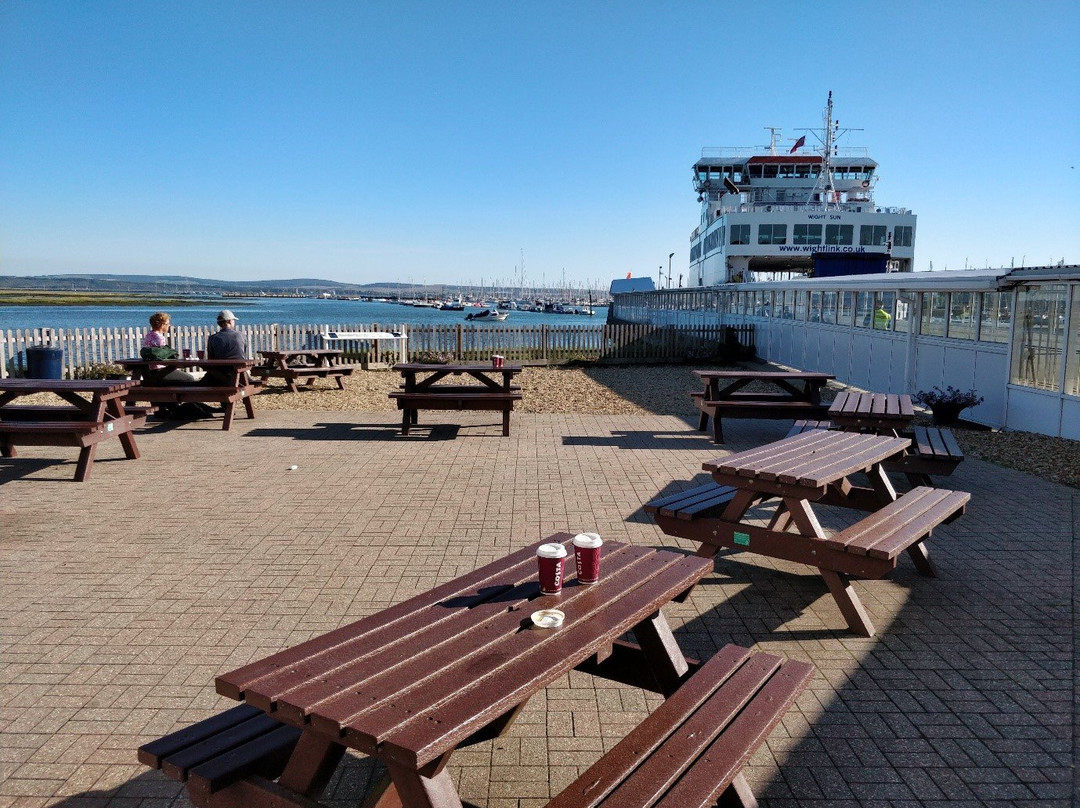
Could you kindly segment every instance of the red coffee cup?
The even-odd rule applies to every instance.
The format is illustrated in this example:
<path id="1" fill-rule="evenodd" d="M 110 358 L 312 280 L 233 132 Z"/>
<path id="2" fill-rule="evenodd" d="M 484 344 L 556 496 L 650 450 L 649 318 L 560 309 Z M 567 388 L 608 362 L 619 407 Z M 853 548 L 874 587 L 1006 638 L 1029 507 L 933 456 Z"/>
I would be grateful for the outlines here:
<path id="1" fill-rule="evenodd" d="M 580 533 L 573 540 L 578 582 L 587 584 L 595 583 L 599 577 L 602 540 L 600 536 L 594 533 Z"/>
<path id="2" fill-rule="evenodd" d="M 192 354 L 192 353 L 191 349 L 185 348 L 183 350 L 183 358 L 186 359 L 190 359 Z"/>
<path id="3" fill-rule="evenodd" d="M 550 543 L 541 545 L 537 550 L 539 573 L 540 590 L 542 594 L 557 594 L 561 592 L 564 566 L 567 554 L 566 548 L 560 544 Z"/>
<path id="4" fill-rule="evenodd" d="M 199 360 L 205 359 L 205 351 L 203 350 L 198 350 L 197 352 L 197 356 Z"/>

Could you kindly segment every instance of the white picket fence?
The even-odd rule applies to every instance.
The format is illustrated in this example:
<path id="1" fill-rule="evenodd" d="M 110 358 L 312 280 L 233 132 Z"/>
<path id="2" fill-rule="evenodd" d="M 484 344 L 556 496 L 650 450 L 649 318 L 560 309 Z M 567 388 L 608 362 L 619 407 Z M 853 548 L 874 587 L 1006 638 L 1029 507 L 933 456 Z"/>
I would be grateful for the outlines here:
<path id="1" fill-rule="evenodd" d="M 497 352 L 510 361 L 539 363 L 601 358 L 630 361 L 664 361 L 706 357 L 711 347 L 719 344 L 732 329 L 721 326 L 656 326 L 645 324 L 619 325 L 595 324 L 583 325 L 481 326 L 463 325 L 393 326 L 370 324 L 273 324 L 237 325 L 247 340 L 252 358 L 263 350 L 285 350 L 322 346 L 320 335 L 330 331 L 394 331 L 407 335 L 407 359 L 429 359 L 435 356 L 456 361 L 484 361 Z M 68 329 L 35 328 L 7 330 L 0 334 L 0 377 L 26 374 L 26 348 L 44 346 L 61 349 L 63 376 L 73 378 L 81 369 L 138 356 L 146 328 L 102 328 Z M 400 360 L 396 340 L 334 343 L 352 358 L 361 357 L 370 363 L 392 363 Z M 169 331 L 169 343 L 179 351 L 203 349 L 214 326 L 178 326 Z M 753 345 L 753 331 L 748 327 L 740 328 L 737 339 L 744 345 Z"/>

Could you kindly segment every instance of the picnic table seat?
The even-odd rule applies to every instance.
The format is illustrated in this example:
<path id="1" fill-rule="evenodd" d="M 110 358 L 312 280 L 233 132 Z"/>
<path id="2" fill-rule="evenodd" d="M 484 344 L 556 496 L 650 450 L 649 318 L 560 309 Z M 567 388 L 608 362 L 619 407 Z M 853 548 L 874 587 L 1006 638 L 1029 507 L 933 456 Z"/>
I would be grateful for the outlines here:
<path id="1" fill-rule="evenodd" d="M 71 421 L 75 417 L 81 417 L 81 411 L 71 405 L 25 405 L 9 404 L 4 406 L 3 417 L 5 421 L 27 421 L 31 420 L 46 421 Z M 138 406 L 128 405 L 124 407 L 125 414 L 139 418 L 143 418 L 156 412 L 157 407 L 153 405 L 144 405 Z"/>
<path id="2" fill-rule="evenodd" d="M 687 520 L 712 516 L 718 516 L 735 495 L 737 489 L 731 486 L 723 486 L 713 481 L 700 486 L 653 500 L 643 506 L 646 513 L 657 514 Z"/>
<path id="3" fill-rule="evenodd" d="M 613 802 L 632 808 L 666 805 L 691 808 L 715 805 L 721 797 L 726 805 L 757 805 L 741 770 L 808 684 L 813 672 L 812 665 L 728 644 L 690 675 L 676 691 L 610 751 L 548 803 L 547 808 L 591 808 Z M 241 705 L 142 746 L 138 751 L 139 761 L 186 785 L 192 801 L 202 808 L 211 805 L 212 796 L 230 786 L 230 795 L 220 804 L 264 804 L 270 794 L 280 799 L 272 804 L 315 807 L 321 803 L 272 781 L 283 773 L 287 758 L 298 741 L 302 730 L 283 724 L 251 705 Z"/>
<path id="4" fill-rule="evenodd" d="M 964 458 L 963 452 L 950 429 L 936 427 L 916 426 L 908 430 L 901 430 L 900 435 L 911 439 L 912 445 L 902 458 L 885 462 L 884 467 L 890 471 L 898 471 L 904 474 L 913 486 L 932 484 L 931 476 L 949 476 Z M 809 420 L 796 421 L 788 436 L 816 429 L 835 429 L 831 421 Z"/>
<path id="5" fill-rule="evenodd" d="M 416 424 L 418 410 L 483 411 L 501 411 L 503 415 L 502 424 L 502 436 L 510 436 L 510 415 L 515 402 L 522 400 L 522 393 L 518 390 L 497 390 L 479 385 L 466 385 L 458 386 L 440 385 L 414 391 L 399 390 L 390 392 L 389 397 L 396 401 L 403 414 L 402 423 L 402 435 L 408 435 L 410 427 Z"/>
<path id="6" fill-rule="evenodd" d="M 131 407 L 141 400 L 153 405 L 164 403 L 182 404 L 191 402 L 217 404 L 224 409 L 223 431 L 229 430 L 233 421 L 236 403 L 243 402 L 248 419 L 255 419 L 252 397 L 262 385 L 261 380 L 252 380 L 233 386 L 207 386 L 195 384 L 181 385 L 141 385 L 129 392 L 125 404 Z"/>

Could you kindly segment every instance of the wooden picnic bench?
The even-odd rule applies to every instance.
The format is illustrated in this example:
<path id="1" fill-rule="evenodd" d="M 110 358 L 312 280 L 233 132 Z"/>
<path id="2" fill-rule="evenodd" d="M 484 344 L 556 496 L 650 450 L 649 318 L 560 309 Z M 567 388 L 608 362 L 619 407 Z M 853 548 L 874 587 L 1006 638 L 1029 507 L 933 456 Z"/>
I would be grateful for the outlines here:
<path id="1" fill-rule="evenodd" d="M 668 699 L 625 739 L 550 803 L 551 808 L 583 808 L 616 803 L 627 806 L 706 806 L 722 795 L 726 805 L 755 805 L 741 769 L 808 683 L 813 668 L 807 664 L 728 645 L 705 663 L 683 657 L 660 609 L 684 594 L 712 567 L 709 561 L 668 551 L 606 543 L 602 579 L 588 586 L 567 580 L 560 595 L 539 595 L 535 556 L 537 543 L 386 610 L 217 678 L 218 693 L 248 702 L 140 747 L 138 760 L 184 782 L 196 806 L 314 806 L 347 747 L 381 759 L 388 773 L 364 804 L 410 808 L 460 808 L 461 802 L 445 765 L 454 750 L 504 734 L 529 697 L 573 669 L 663 693 Z M 527 630 L 531 611 L 554 606 L 566 613 L 565 626 L 556 630 Z M 571 542 L 570 534 L 557 534 L 546 541 Z M 637 644 L 620 638 L 632 631 Z"/>
<path id="2" fill-rule="evenodd" d="M 911 423 L 915 414 L 911 396 L 906 394 L 887 394 L 866 392 L 842 391 L 836 395 L 828 410 L 828 417 L 838 428 L 850 431 L 870 431 L 880 434 L 897 434 Z"/>
<path id="3" fill-rule="evenodd" d="M 912 486 L 933 484 L 931 476 L 950 476 L 965 456 L 950 429 L 937 427 L 911 426 L 898 431 L 899 435 L 910 439 L 911 443 L 902 456 L 885 462 L 885 470 L 903 473 Z M 831 421 L 801 420 L 795 422 L 788 436 L 817 429 L 835 429 L 836 425 Z"/>
<path id="4" fill-rule="evenodd" d="M 402 389 L 388 394 L 402 412 L 402 435 L 408 435 L 411 427 L 418 423 L 418 411 L 422 409 L 439 410 L 455 410 L 502 411 L 502 435 L 510 435 L 510 415 L 516 402 L 522 399 L 520 387 L 511 383 L 513 377 L 523 369 L 517 365 L 506 365 L 496 368 L 490 365 L 463 365 L 408 363 L 393 366 L 403 377 Z M 463 375 L 473 378 L 479 384 L 461 385 L 439 383 L 446 377 Z"/>
<path id="5" fill-rule="evenodd" d="M 885 473 L 884 462 L 898 457 L 910 443 L 909 439 L 835 431 L 815 430 L 790 436 L 780 441 L 705 463 L 703 467 L 712 473 L 714 482 L 655 499 L 644 506 L 665 533 L 699 542 L 699 556 L 714 557 L 721 549 L 742 550 L 817 567 L 852 632 L 873 637 L 874 627 L 851 584 L 851 578 L 877 579 L 886 576 L 897 566 L 900 555 L 906 551 L 922 576 L 936 575 L 925 544 L 934 528 L 962 515 L 971 495 L 919 486 L 898 497 Z M 815 502 L 872 511 L 858 523 L 832 536 L 827 535 L 814 511 Z M 766 527 L 746 517 L 752 508 L 775 501 L 774 509 Z M 855 484 L 851 477 L 865 473 L 869 486 Z"/>
<path id="6" fill-rule="evenodd" d="M 0 453 L 5 457 L 17 457 L 16 445 L 47 446 L 72 446 L 80 449 L 74 479 L 81 482 L 89 478 L 99 443 L 107 437 L 119 437 L 126 459 L 138 459 L 140 455 L 132 430 L 145 424 L 146 413 L 125 411 L 122 398 L 138 387 L 138 382 L 129 380 L 72 380 L 7 378 L 0 380 Z M 10 403 L 19 397 L 49 392 L 67 403 L 61 405 L 18 405 Z"/>
<path id="7" fill-rule="evenodd" d="M 307 388 L 312 388 L 317 378 L 333 379 L 339 389 L 345 389 L 343 378 L 351 375 L 360 366 L 340 363 L 344 351 L 337 349 L 319 349 L 313 348 L 292 350 L 264 350 L 259 352 L 264 361 L 262 365 L 255 366 L 252 370 L 252 374 L 264 379 L 272 377 L 282 378 L 290 392 L 298 392 L 297 380 L 305 379 Z"/>
<path id="8" fill-rule="evenodd" d="M 251 375 L 255 360 L 207 359 L 192 358 L 168 360 L 148 360 L 132 358 L 116 361 L 138 379 L 159 370 L 199 368 L 206 371 L 223 372 L 228 382 L 210 385 L 201 383 L 177 385 L 142 384 L 128 392 L 126 402 L 132 405 L 140 401 L 152 404 L 182 404 L 192 402 L 217 404 L 222 407 L 224 415 L 222 430 L 229 430 L 233 421 L 236 404 L 242 402 L 249 419 L 255 419 L 253 397 L 262 383 L 252 380 Z"/>
<path id="9" fill-rule="evenodd" d="M 694 370 L 694 374 L 704 381 L 704 390 L 691 392 L 691 396 L 700 411 L 698 429 L 705 432 L 710 416 L 713 420 L 713 440 L 718 443 L 723 443 L 722 418 L 775 418 L 779 419 L 820 418 L 826 414 L 828 407 L 820 402 L 821 390 L 834 376 L 830 374 L 798 371 L 704 370 Z M 764 384 L 778 388 L 778 392 L 745 391 L 745 387 L 754 383 Z"/>

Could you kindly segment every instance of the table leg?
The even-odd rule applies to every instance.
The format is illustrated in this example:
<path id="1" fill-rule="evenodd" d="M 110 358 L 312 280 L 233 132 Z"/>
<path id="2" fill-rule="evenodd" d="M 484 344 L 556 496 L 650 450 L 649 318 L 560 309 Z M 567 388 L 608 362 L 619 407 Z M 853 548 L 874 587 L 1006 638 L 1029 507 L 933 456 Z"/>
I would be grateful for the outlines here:
<path id="1" fill-rule="evenodd" d="M 928 549 L 925 544 L 924 540 L 908 546 L 907 551 L 920 575 L 927 577 L 937 577 L 937 573 L 930 559 Z"/>
<path id="2" fill-rule="evenodd" d="M 96 443 L 83 447 L 80 452 L 75 475 L 75 481 L 83 482 L 89 477 L 91 468 L 95 458 L 98 443 Z"/>
<path id="3" fill-rule="evenodd" d="M 672 695 L 680 686 L 689 666 L 678 645 L 662 612 L 658 611 L 634 627 L 633 632 L 665 697 Z"/>
<path id="4" fill-rule="evenodd" d="M 233 420 L 235 408 L 235 403 L 231 401 L 224 402 L 224 420 L 222 430 L 226 431 L 230 429 Z"/>
<path id="5" fill-rule="evenodd" d="M 866 474 L 875 493 L 879 498 L 881 507 L 897 499 L 897 494 L 881 464 L 874 465 Z"/>
<path id="6" fill-rule="evenodd" d="M 279 780 L 279 785 L 310 798 L 317 800 L 329 782 L 345 751 L 345 747 L 339 743 L 306 729 L 300 737 Z"/>
<path id="7" fill-rule="evenodd" d="M 858 636 L 871 637 L 875 634 L 874 626 L 854 589 L 848 576 L 829 570 L 819 568 L 819 572 L 826 583 L 848 625 L 850 631 Z"/>
<path id="8" fill-rule="evenodd" d="M 412 421 L 411 416 L 411 411 L 407 409 L 404 409 L 402 419 L 402 435 L 408 435 Z"/>
<path id="9" fill-rule="evenodd" d="M 758 808 L 758 804 L 743 773 L 741 771 L 722 794 L 719 801 L 719 808 Z"/>
<path id="10" fill-rule="evenodd" d="M 245 409 L 248 419 L 254 419 L 255 415 L 252 396 L 245 396 L 243 400 L 244 402 Z"/>
<path id="11" fill-rule="evenodd" d="M 439 767 L 437 773 L 429 777 L 394 764 L 387 764 L 393 786 L 402 805 L 406 805 L 410 808 L 463 808 L 449 773 L 444 766 Z"/>
<path id="12" fill-rule="evenodd" d="M 503 424 L 502 422 L 503 430 L 503 436 L 510 436 L 510 409 L 503 410 Z"/>
<path id="13" fill-rule="evenodd" d="M 140 455 L 133 433 L 130 430 L 122 433 L 118 436 L 125 453 L 126 459 L 139 459 Z M 119 398 L 115 398 L 108 403 L 106 408 L 108 413 L 115 419 L 122 419 L 128 417 L 125 412 L 123 401 Z"/>

